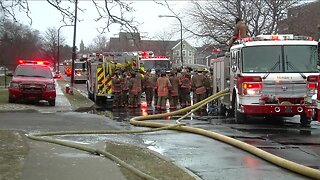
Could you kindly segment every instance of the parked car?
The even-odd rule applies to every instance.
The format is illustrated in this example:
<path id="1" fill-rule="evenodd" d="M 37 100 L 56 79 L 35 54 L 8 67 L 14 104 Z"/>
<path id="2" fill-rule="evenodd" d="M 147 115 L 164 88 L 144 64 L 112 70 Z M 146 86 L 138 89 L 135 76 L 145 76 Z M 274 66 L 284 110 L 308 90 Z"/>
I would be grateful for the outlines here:
<path id="1" fill-rule="evenodd" d="M 23 60 L 19 60 L 19 64 L 16 68 L 13 74 L 7 74 L 13 77 L 9 85 L 8 92 L 9 90 L 9 103 L 13 103 L 19 101 L 29 101 L 36 102 L 42 100 L 47 100 L 50 106 L 55 106 L 56 99 L 56 95 L 55 82 L 56 75 L 53 75 L 48 62 L 38 61 Z"/>

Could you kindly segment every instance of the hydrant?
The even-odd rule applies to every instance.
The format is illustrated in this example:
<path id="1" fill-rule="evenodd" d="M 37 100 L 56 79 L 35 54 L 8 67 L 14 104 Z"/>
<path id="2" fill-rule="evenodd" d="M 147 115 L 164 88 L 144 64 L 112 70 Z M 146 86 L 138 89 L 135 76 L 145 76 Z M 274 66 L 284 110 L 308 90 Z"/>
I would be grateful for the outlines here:
<path id="1" fill-rule="evenodd" d="M 70 85 L 68 84 L 65 85 L 65 90 L 68 95 L 70 92 Z"/>

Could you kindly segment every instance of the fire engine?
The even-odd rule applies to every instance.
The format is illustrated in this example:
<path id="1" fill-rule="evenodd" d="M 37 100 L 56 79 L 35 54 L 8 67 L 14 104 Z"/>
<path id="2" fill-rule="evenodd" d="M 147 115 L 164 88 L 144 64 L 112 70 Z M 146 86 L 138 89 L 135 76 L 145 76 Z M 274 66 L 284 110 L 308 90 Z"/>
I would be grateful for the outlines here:
<path id="1" fill-rule="evenodd" d="M 164 71 L 171 70 L 172 64 L 169 57 L 165 56 L 155 56 L 153 52 L 151 51 L 139 51 L 134 53 L 135 54 L 137 54 L 138 58 L 137 60 L 133 62 L 133 68 L 135 68 L 140 69 L 140 73 L 143 74 L 144 74 L 145 71 L 150 70 L 151 72 L 160 71 Z"/>
<path id="2" fill-rule="evenodd" d="M 88 74 L 86 83 L 87 87 L 88 94 L 88 98 L 97 103 L 95 104 L 102 105 L 106 105 L 107 108 L 112 106 L 113 98 L 111 86 L 112 86 L 112 78 L 114 74 L 114 73 L 117 69 L 121 69 L 123 70 L 127 68 L 131 69 L 131 65 L 129 62 L 125 63 L 116 63 L 112 61 L 109 57 L 102 54 L 97 53 L 95 56 L 92 56 L 88 58 L 87 62 Z"/>
<path id="3" fill-rule="evenodd" d="M 260 115 L 268 118 L 276 116 L 291 117 L 296 115 L 300 115 L 300 123 L 304 125 L 310 124 L 310 120 L 307 116 L 308 107 L 314 106 L 304 100 L 310 98 L 316 94 L 317 81 L 316 78 L 319 74 L 317 67 L 318 55 L 317 49 L 318 43 L 310 37 L 300 36 L 296 36 L 289 34 L 284 35 L 260 35 L 256 37 L 250 37 L 240 40 L 230 48 L 230 52 L 226 52 L 224 57 L 220 57 L 212 61 L 213 69 L 213 82 L 214 92 L 228 88 L 230 89 L 230 95 L 224 97 L 219 101 L 220 113 L 234 116 L 237 123 L 244 123 L 248 115 Z"/>
<path id="4" fill-rule="evenodd" d="M 82 82 L 86 82 L 87 78 L 87 58 L 85 57 L 78 59 L 75 60 L 74 65 L 74 81 L 75 83 Z"/>
<path id="5" fill-rule="evenodd" d="M 107 107 L 112 107 L 113 98 L 111 86 L 112 86 L 112 81 L 111 81 L 115 71 L 119 69 L 132 71 L 139 70 L 141 75 L 143 77 L 146 70 L 166 70 L 170 69 L 171 65 L 169 58 L 164 56 L 154 56 L 152 51 L 138 51 L 140 52 L 116 53 L 120 56 L 119 54 L 124 54 L 126 57 L 117 57 L 117 59 L 124 59 L 127 61 L 120 63 L 115 62 L 116 58 L 108 53 L 95 53 L 95 56 L 89 56 L 87 61 L 88 75 L 86 85 L 87 83 L 88 98 L 92 100 L 98 104 L 106 104 Z"/>

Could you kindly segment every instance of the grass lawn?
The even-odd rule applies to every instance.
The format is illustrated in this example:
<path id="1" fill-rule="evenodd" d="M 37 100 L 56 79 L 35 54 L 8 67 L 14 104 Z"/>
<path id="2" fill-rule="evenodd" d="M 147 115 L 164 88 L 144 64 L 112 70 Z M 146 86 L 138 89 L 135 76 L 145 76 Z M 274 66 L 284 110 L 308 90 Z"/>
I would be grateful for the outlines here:
<path id="1" fill-rule="evenodd" d="M 10 81 L 11 81 L 12 77 L 6 76 L 0 76 L 0 86 L 4 86 L 6 81 L 6 83 L 7 87 Z"/>
<path id="2" fill-rule="evenodd" d="M 4 88 L 0 88 L 0 104 L 3 104 L 8 103 L 8 89 Z"/>
<path id="3" fill-rule="evenodd" d="M 72 106 L 73 111 L 74 110 L 77 110 L 81 111 L 83 109 L 87 109 L 93 107 L 95 103 L 90 100 L 86 97 L 81 94 L 75 88 L 73 94 L 73 95 L 66 93 L 65 89 L 65 85 L 69 83 L 64 80 L 57 80 L 58 83 L 65 96 L 66 96 Z"/>

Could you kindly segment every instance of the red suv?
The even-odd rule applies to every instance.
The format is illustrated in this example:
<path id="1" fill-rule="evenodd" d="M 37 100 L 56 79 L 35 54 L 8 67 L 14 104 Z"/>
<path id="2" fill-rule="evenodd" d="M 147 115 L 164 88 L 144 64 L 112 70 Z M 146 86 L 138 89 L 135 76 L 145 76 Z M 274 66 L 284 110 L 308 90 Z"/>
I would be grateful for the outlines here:
<path id="1" fill-rule="evenodd" d="M 13 103 L 20 100 L 25 101 L 30 101 L 37 102 L 41 100 L 47 100 L 50 106 L 55 106 L 56 93 L 54 76 L 49 66 L 49 63 L 40 61 L 31 61 L 19 60 L 19 64 L 16 68 L 12 76 L 13 77 L 8 88 L 9 92 L 9 103 Z"/>

